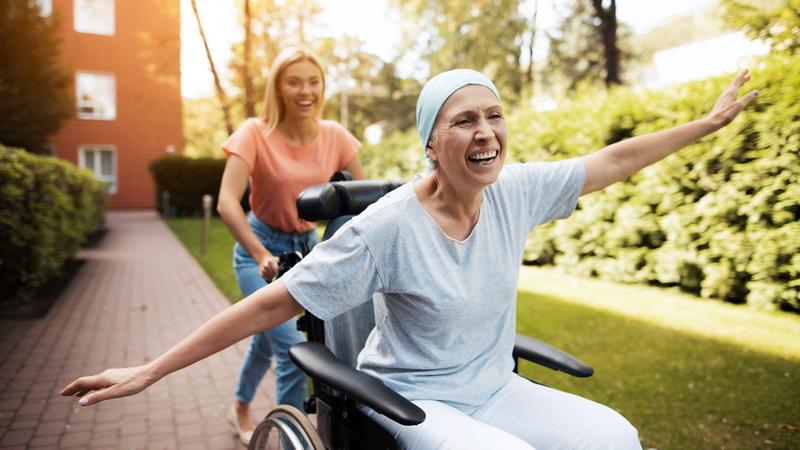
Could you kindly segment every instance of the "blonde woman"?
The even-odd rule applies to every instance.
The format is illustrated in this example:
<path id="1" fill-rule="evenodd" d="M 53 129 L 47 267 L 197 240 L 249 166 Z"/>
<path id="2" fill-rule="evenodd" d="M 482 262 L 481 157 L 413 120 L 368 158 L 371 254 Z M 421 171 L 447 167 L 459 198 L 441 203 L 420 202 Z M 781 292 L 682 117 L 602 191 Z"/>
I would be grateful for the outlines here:
<path id="1" fill-rule="evenodd" d="M 263 117 L 249 119 L 223 143 L 223 148 L 228 158 L 219 192 L 218 211 L 235 239 L 233 265 L 242 294 L 246 297 L 270 282 L 277 272 L 278 256 L 285 251 L 310 250 L 318 241 L 314 223 L 298 219 L 295 202 L 299 193 L 309 186 L 328 181 L 334 172 L 344 169 L 349 171 L 355 179 L 363 179 L 363 171 L 357 155 L 361 143 L 337 122 L 321 119 L 325 88 L 324 69 L 318 58 L 307 49 L 289 48 L 279 54 L 271 68 L 266 91 Z M 276 356 L 276 402 L 301 408 L 306 394 L 306 377 L 288 358 L 288 347 L 305 339 L 296 327 L 295 319 L 291 318 L 274 328 L 254 335 L 249 351 L 242 366 L 229 419 L 236 429 L 242 442 L 247 444 L 254 428 L 250 408 L 257 387 L 270 365 L 272 356 Z M 250 203 L 252 211 L 246 215 L 239 203 L 250 181 Z"/>

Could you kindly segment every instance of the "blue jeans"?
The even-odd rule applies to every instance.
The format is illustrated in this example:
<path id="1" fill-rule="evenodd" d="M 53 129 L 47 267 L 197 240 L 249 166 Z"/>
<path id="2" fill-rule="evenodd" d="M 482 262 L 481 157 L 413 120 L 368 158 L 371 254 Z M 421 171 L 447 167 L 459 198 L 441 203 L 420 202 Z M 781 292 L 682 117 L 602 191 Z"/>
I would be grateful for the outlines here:
<path id="1" fill-rule="evenodd" d="M 296 329 L 296 319 L 293 318 L 276 327 L 253 336 L 250 348 L 241 368 L 235 395 L 240 402 L 249 403 L 253 400 L 257 387 L 270 365 L 273 354 L 276 358 L 276 399 L 278 404 L 289 404 L 301 410 L 303 401 L 306 397 L 306 378 L 302 371 L 296 367 L 289 357 L 288 350 L 293 344 L 305 341 L 305 336 Z M 262 243 L 273 255 L 278 256 L 285 251 L 302 251 L 304 243 L 309 251 L 319 240 L 315 230 L 296 234 L 283 232 L 268 226 L 249 213 L 248 222 L 251 228 Z M 233 255 L 234 269 L 241 292 L 246 297 L 268 283 L 259 275 L 259 265 L 241 245 L 235 243 Z"/>

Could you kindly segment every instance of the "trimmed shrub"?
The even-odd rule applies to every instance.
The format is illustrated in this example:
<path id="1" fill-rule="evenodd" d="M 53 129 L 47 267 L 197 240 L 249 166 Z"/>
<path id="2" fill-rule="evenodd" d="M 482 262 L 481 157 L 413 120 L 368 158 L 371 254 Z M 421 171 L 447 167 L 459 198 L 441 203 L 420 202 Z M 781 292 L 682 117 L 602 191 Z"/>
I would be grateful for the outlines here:
<path id="1" fill-rule="evenodd" d="M 78 168 L 71 163 L 52 157 L 37 156 L 20 150 L 0 146 L 0 294 L 4 302 L 22 303 L 31 301 L 34 291 L 46 282 L 58 275 L 66 260 L 73 256 L 84 243 L 89 235 L 100 230 L 104 226 L 107 197 L 107 185 L 98 181 L 90 171 Z"/>
<path id="2" fill-rule="evenodd" d="M 582 198 L 573 217 L 537 228 L 529 237 L 524 259 L 528 264 L 554 264 L 571 273 L 619 281 L 677 287 L 700 296 L 769 309 L 800 311 L 800 101 L 800 59 L 773 54 L 754 72 L 750 87 L 763 89 L 761 96 L 728 127 L 606 189 Z M 610 92 L 584 93 L 552 112 L 518 111 L 508 117 L 510 141 L 508 162 L 550 160 L 581 156 L 624 138 L 656 131 L 704 117 L 732 77 L 725 76 L 654 91 L 639 92 L 624 87 Z M 422 168 L 420 144 L 411 129 L 376 146 L 365 146 L 362 156 L 368 176 L 380 178 L 398 174 L 407 179 Z M 397 157 L 413 156 L 412 164 L 397 164 Z"/>
<path id="3" fill-rule="evenodd" d="M 755 103 L 728 127 L 644 170 L 627 181 L 581 199 L 578 210 L 569 220 L 543 226 L 530 235 L 525 260 L 538 264 L 555 262 L 567 271 L 619 281 L 675 286 L 703 297 L 748 304 L 760 308 L 800 311 L 800 184 L 800 94 L 800 61 L 775 55 L 755 72 L 753 84 L 765 91 Z M 731 79 L 727 76 L 691 83 L 660 91 L 642 93 L 624 89 L 605 94 L 581 98 L 557 111 L 544 113 L 520 112 L 511 119 L 512 149 L 516 160 L 555 159 L 582 155 L 623 137 L 644 134 L 702 117 Z"/>
<path id="4" fill-rule="evenodd" d="M 226 158 L 191 158 L 181 155 L 167 155 L 151 162 L 150 169 L 156 184 L 156 199 L 159 210 L 163 211 L 163 191 L 169 192 L 170 216 L 202 216 L 202 197 L 207 194 L 213 197 L 212 211 L 216 211 L 217 198 L 226 162 Z"/>

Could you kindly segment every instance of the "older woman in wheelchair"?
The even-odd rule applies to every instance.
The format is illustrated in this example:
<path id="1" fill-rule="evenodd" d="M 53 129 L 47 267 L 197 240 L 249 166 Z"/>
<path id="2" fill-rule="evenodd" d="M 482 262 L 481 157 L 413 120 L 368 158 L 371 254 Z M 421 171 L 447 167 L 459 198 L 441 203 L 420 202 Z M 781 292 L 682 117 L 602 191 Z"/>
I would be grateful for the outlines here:
<path id="1" fill-rule="evenodd" d="M 430 171 L 403 185 L 349 185 L 345 182 L 315 187 L 318 192 L 305 192 L 299 201 L 317 202 L 318 210 L 337 210 L 330 215 L 359 212 L 359 207 L 390 191 L 349 221 L 337 220 L 335 232 L 279 279 L 215 316 L 182 342 L 144 366 L 110 370 L 72 382 L 61 393 L 81 397 L 81 406 L 137 393 L 164 376 L 208 356 L 244 338 L 307 310 L 304 323 L 311 342 L 296 345 L 290 352 L 294 362 L 314 379 L 315 391 L 306 408 L 317 413 L 318 437 L 306 417 L 292 408 L 277 407 L 257 429 L 250 447 L 263 445 L 270 429 L 282 432 L 279 444 L 298 448 L 368 448 L 641 449 L 636 430 L 625 418 L 603 405 L 526 380 L 515 373 L 515 356 L 528 357 L 554 368 L 585 376 L 592 370 L 552 348 L 515 335 L 516 284 L 527 234 L 537 225 L 569 216 L 576 206 L 578 197 L 601 189 L 632 174 L 729 123 L 758 94 L 755 90 L 737 99 L 739 89 L 749 77 L 746 71 L 740 72 L 706 117 L 677 127 L 619 142 L 581 158 L 548 163 L 503 165 L 509 140 L 497 89 L 487 77 L 473 70 L 459 69 L 438 74 L 426 83 L 417 102 L 417 124 Z M 362 334 L 368 334 L 355 360 L 357 370 L 351 367 Z M 316 218 L 331 219 L 323 212 Z M 368 304 L 375 310 L 361 311 Z"/>

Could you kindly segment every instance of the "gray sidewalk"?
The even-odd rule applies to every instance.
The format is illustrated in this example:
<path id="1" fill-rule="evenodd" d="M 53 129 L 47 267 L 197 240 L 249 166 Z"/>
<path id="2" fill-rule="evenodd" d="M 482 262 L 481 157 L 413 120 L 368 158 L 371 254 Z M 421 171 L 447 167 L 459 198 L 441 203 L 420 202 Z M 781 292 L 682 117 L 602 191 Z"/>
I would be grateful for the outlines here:
<path id="1" fill-rule="evenodd" d="M 59 389 L 77 376 L 96 373 L 106 368 L 144 364 L 191 332 L 228 303 L 199 266 L 154 212 L 109 212 L 106 234 L 98 244 L 81 252 L 78 257 L 86 262 L 46 316 L 42 319 L 22 321 L 0 321 L 0 449 L 21 448 L 85 448 L 212 449 L 243 448 L 225 417 L 233 399 L 233 389 L 248 340 L 162 380 L 138 396 L 107 402 L 91 407 L 79 407 L 76 400 L 58 396 Z M 258 419 L 273 405 L 274 379 L 271 370 L 259 389 L 254 405 Z"/>

